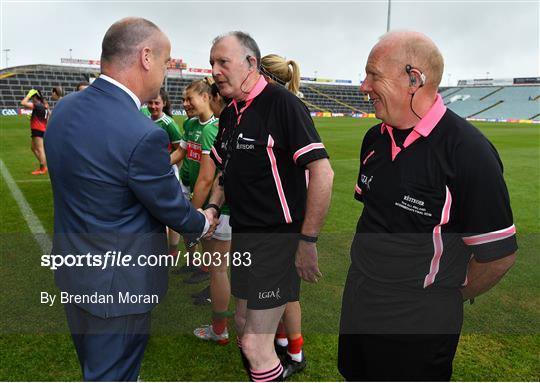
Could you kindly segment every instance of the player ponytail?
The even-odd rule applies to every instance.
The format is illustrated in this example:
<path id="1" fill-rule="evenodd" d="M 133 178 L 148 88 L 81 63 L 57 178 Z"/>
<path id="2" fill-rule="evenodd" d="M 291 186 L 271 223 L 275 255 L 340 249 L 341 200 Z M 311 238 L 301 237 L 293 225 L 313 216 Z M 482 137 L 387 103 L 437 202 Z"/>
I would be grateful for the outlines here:
<path id="1" fill-rule="evenodd" d="M 287 60 L 280 56 L 275 54 L 270 54 L 265 56 L 261 60 L 261 73 L 267 76 L 276 82 L 288 88 L 294 95 L 298 94 L 300 86 L 300 71 L 299 66 L 294 60 Z"/>
<path id="2" fill-rule="evenodd" d="M 189 91 L 193 91 L 201 95 L 205 93 L 210 97 L 212 95 L 211 90 L 211 86 L 206 79 L 203 79 L 199 80 L 195 80 L 189 84 L 186 88 L 186 92 Z"/>

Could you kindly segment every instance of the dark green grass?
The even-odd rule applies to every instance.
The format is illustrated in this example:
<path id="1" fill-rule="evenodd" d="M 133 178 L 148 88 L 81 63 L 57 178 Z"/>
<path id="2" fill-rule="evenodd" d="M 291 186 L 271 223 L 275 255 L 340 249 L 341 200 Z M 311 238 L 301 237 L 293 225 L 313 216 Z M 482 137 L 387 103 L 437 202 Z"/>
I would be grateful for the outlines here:
<path id="1" fill-rule="evenodd" d="M 505 177 L 511 196 L 515 222 L 519 233 L 520 252 L 516 265 L 497 287 L 477 300 L 473 306 L 466 305 L 464 330 L 454 365 L 454 380 L 540 380 L 539 272 L 540 172 L 540 126 L 478 123 L 479 127 L 496 146 L 505 165 Z M 0 380 L 78 380 L 81 376 L 61 306 L 47 307 L 39 304 L 39 291 L 56 292 L 52 272 L 39 266 L 40 251 L 2 178 L 0 182 L 0 240 L 1 289 Z M 348 265 L 349 246 L 362 206 L 352 198 L 358 170 L 358 152 L 363 135 L 376 120 L 340 119 L 316 119 L 317 127 L 330 154 L 335 174 L 332 204 L 319 246 L 321 267 L 324 277 L 318 285 L 304 285 L 302 295 L 303 311 L 308 369 L 291 380 L 324 381 L 342 380 L 336 368 L 337 350 L 337 332 L 341 295 Z M 141 374 L 143 380 L 245 380 L 236 348 L 233 343 L 223 347 L 198 341 L 191 333 L 194 327 L 208 322 L 209 307 L 193 307 L 188 295 L 203 286 L 186 286 L 178 276 L 171 276 L 169 294 L 153 313 L 153 335 L 146 353 Z M 37 164 L 30 151 L 28 119 L 15 117 L 0 118 L 0 155 L 28 201 L 48 232 L 53 230 L 52 193 L 47 177 L 29 175 Z"/>

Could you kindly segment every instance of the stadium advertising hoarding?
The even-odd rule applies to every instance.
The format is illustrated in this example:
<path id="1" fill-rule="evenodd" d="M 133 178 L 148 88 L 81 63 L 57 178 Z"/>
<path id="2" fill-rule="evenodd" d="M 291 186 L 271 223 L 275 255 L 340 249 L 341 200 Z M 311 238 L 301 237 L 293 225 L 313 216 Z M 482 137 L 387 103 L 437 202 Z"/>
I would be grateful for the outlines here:
<path id="1" fill-rule="evenodd" d="M 191 67 L 186 70 L 190 73 L 208 74 L 212 74 L 212 70 L 211 69 L 197 68 L 191 68 Z"/>
<path id="2" fill-rule="evenodd" d="M 0 109 L 0 115 L 3 116 L 13 116 L 24 115 L 29 116 L 33 113 L 31 109 L 26 109 L 22 108 L 18 109 L 8 108 L 2 108 L 4 109 Z"/>
<path id="3" fill-rule="evenodd" d="M 528 84 L 540 84 L 540 77 L 527 77 L 523 78 L 515 78 L 513 79 L 513 83 L 517 85 Z"/>
<path id="4" fill-rule="evenodd" d="M 183 60 L 181 59 L 170 59 L 167 65 L 167 69 L 170 70 L 185 70 L 187 67 L 187 63 L 183 62 Z"/>
<path id="5" fill-rule="evenodd" d="M 511 119 L 489 118 L 487 119 L 483 118 L 467 118 L 467 121 L 482 122 L 492 122 L 509 123 L 530 124 L 540 124 L 540 120 L 517 119 Z"/>
<path id="6" fill-rule="evenodd" d="M 324 83 L 343 84 L 352 84 L 352 80 L 340 79 L 330 79 L 311 77 L 300 77 L 301 81 L 315 82 Z"/>
<path id="7" fill-rule="evenodd" d="M 505 86 L 512 85 L 516 83 L 514 78 L 503 78 L 497 79 L 486 78 L 482 79 L 477 79 L 459 80 L 457 86 Z M 539 82 L 540 84 L 540 78 L 538 78 Z M 530 79 L 532 78 L 527 78 Z M 532 83 L 534 82 L 529 82 Z"/>
<path id="8" fill-rule="evenodd" d="M 14 116 L 18 115 L 18 114 L 17 110 L 13 109 L 2 109 L 1 111 L 1 115 L 4 116 Z"/>
<path id="9" fill-rule="evenodd" d="M 61 63 L 64 64 L 71 64 L 84 65 L 99 66 L 100 64 L 100 60 L 81 59 L 71 58 L 61 58 Z"/>
<path id="10" fill-rule="evenodd" d="M 375 118 L 375 115 L 372 113 L 350 113 L 352 114 L 344 113 L 320 112 L 310 112 L 311 117 L 321 117 L 325 118 L 336 117 L 343 117 L 364 118 Z"/>
<path id="11" fill-rule="evenodd" d="M 100 60 L 85 59 L 71 58 L 61 58 L 61 63 L 64 64 L 87 65 L 94 66 L 100 66 Z M 187 69 L 187 63 L 183 62 L 183 59 L 179 58 L 178 59 L 172 58 L 169 62 L 167 66 L 167 70 L 183 70 Z"/>

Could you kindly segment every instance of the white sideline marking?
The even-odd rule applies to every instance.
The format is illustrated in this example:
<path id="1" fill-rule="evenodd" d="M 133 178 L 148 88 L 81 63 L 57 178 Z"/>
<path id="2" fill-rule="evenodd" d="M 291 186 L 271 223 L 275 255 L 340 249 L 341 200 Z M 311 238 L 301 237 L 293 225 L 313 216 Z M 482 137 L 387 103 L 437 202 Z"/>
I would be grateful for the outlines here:
<path id="1" fill-rule="evenodd" d="M 17 183 L 24 183 L 41 182 L 50 182 L 50 180 L 47 176 L 46 178 L 27 179 L 19 180 L 13 180 Z"/>
<path id="2" fill-rule="evenodd" d="M 41 249 L 43 254 L 50 254 L 52 247 L 52 243 L 39 219 L 35 214 L 9 172 L 1 158 L 0 160 L 0 171 L 20 210 L 22 215 L 34 237 Z"/>

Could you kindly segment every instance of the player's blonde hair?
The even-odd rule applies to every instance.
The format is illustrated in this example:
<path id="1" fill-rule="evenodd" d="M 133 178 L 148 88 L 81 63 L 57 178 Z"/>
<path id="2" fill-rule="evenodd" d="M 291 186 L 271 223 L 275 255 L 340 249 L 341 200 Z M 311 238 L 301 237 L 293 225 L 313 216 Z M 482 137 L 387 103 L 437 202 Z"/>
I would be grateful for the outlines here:
<path id="1" fill-rule="evenodd" d="M 295 61 L 286 59 L 276 54 L 269 54 L 261 58 L 261 72 L 271 78 L 275 81 L 283 85 L 286 85 L 289 90 L 294 94 L 298 94 L 300 86 L 300 71 L 299 66 Z"/>
<path id="2" fill-rule="evenodd" d="M 187 91 L 193 91 L 201 95 L 206 92 L 210 97 L 211 95 L 211 88 L 208 82 L 204 79 L 199 79 L 201 80 L 195 80 L 190 83 L 185 89 Z"/>

